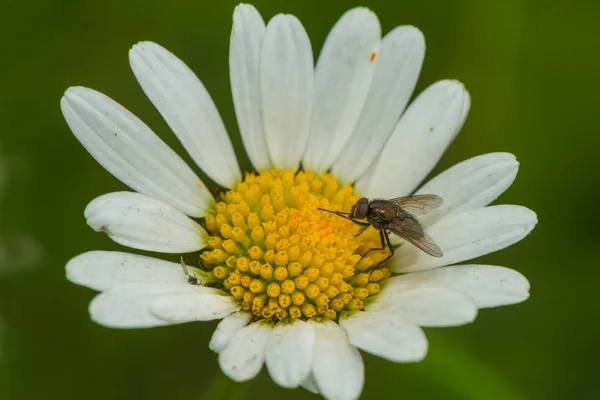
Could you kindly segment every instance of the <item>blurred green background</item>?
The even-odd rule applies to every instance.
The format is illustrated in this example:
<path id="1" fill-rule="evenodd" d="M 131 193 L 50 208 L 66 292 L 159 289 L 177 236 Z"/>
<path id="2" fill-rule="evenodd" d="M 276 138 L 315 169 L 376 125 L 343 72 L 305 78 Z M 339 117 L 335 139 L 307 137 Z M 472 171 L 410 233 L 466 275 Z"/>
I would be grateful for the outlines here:
<path id="1" fill-rule="evenodd" d="M 540 222 L 532 235 L 509 249 L 483 257 L 481 262 L 512 267 L 526 275 L 532 284 L 530 300 L 516 306 L 482 310 L 474 324 L 452 329 L 427 329 L 431 350 L 423 363 L 398 365 L 365 354 L 367 382 L 361 398 L 446 399 L 600 399 L 600 309 L 598 300 L 600 215 L 595 209 L 600 189 L 600 114 L 597 103 L 600 90 L 600 1 L 580 0 L 546 2 L 531 0 L 450 0 L 402 1 L 365 0 L 360 3 L 348 1 L 255 1 L 265 20 L 282 11 L 298 16 L 310 34 L 316 55 L 331 26 L 346 9 L 361 4 L 378 13 L 384 33 L 401 24 L 415 24 L 426 34 L 427 52 L 417 91 L 442 77 L 462 80 L 472 95 L 472 108 L 465 127 L 434 172 L 481 153 L 507 151 L 516 154 L 522 166 L 516 181 L 498 202 L 525 205 L 538 213 Z M 126 188 L 97 164 L 71 134 L 59 111 L 59 99 L 68 85 L 86 85 L 107 94 L 133 111 L 188 160 L 187 155 L 137 84 L 128 66 L 127 50 L 139 40 L 155 40 L 176 54 L 197 73 L 215 100 L 246 169 L 248 165 L 237 130 L 228 79 L 228 45 L 234 1 L 148 1 L 2 0 L 0 87 L 0 171 L 3 178 L 0 215 L 0 314 L 1 320 L 0 399 L 201 399 L 218 372 L 217 357 L 206 348 L 216 322 L 191 324 L 146 330 L 110 330 L 90 322 L 86 308 L 94 293 L 65 281 L 63 268 L 68 258 L 92 249 L 123 249 L 84 224 L 83 209 L 94 196 Z M 249 399 L 311 398 L 305 390 L 288 391 L 275 385 L 265 372 L 242 388 Z"/>

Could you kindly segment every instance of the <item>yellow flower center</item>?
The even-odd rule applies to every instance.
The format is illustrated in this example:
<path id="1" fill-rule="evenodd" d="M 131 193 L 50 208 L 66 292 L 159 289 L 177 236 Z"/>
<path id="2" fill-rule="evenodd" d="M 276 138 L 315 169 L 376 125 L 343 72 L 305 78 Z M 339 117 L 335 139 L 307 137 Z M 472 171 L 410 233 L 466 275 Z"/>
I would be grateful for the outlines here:
<path id="1" fill-rule="evenodd" d="M 221 194 L 214 211 L 206 217 L 206 227 L 210 236 L 208 240 L 209 249 L 200 254 L 201 264 L 208 269 L 212 285 L 223 289 L 240 301 L 243 310 L 251 311 L 257 319 L 281 320 L 288 317 L 306 319 L 318 316 L 336 320 L 344 310 L 352 311 L 361 309 L 366 298 L 378 293 L 380 282 L 391 275 L 390 269 L 377 264 L 389 254 L 389 250 L 371 252 L 361 260 L 361 256 L 370 249 L 380 247 L 379 231 L 370 227 L 358 236 L 359 226 L 348 219 L 320 210 L 349 211 L 360 197 L 350 185 L 341 186 L 329 173 L 317 177 L 310 171 L 293 172 L 288 170 L 270 170 L 255 174 L 247 174 L 244 180 L 234 189 Z"/>

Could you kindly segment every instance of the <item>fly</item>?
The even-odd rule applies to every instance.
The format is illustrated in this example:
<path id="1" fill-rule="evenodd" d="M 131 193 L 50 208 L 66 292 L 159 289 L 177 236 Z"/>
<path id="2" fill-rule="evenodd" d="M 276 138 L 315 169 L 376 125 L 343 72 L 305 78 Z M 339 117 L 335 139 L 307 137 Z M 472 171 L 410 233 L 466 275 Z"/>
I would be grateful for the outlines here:
<path id="1" fill-rule="evenodd" d="M 352 207 L 350 212 L 334 211 L 318 208 L 323 211 L 329 212 L 352 221 L 363 227 L 356 236 L 363 233 L 370 225 L 379 231 L 381 243 L 381 248 L 373 248 L 364 253 L 359 261 L 372 251 L 381 251 L 389 248 L 391 254 L 378 264 L 382 264 L 393 256 L 394 250 L 390 241 L 388 232 L 391 232 L 409 242 L 426 253 L 434 257 L 443 257 L 443 252 L 435 242 L 424 230 L 417 218 L 439 207 L 444 200 L 436 195 L 415 195 L 413 196 L 400 197 L 387 200 L 383 199 L 376 199 L 370 200 L 364 197 L 359 199 Z"/>

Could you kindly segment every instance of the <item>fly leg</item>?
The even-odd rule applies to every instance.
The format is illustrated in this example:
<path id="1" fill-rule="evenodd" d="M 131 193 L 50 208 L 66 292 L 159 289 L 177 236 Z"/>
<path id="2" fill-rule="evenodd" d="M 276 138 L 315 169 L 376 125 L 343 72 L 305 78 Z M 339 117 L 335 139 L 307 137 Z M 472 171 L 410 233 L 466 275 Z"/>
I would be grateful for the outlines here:
<path id="1" fill-rule="evenodd" d="M 383 230 L 381 231 L 380 231 L 385 238 L 387 246 L 388 247 L 390 251 L 390 255 L 388 256 L 383 260 L 378 263 L 377 267 L 382 264 L 389 260 L 394 254 L 394 251 L 392 245 L 390 241 L 388 232 Z M 383 239 L 382 237 L 382 241 L 383 243 Z"/>
<path id="2" fill-rule="evenodd" d="M 356 237 L 357 237 L 361 235 L 361 234 L 371 225 L 367 223 L 366 225 L 360 225 L 364 227 L 358 232 L 358 233 L 353 236 Z"/>
<path id="3" fill-rule="evenodd" d="M 380 234 L 382 242 L 382 247 L 383 245 L 383 240 L 385 237 L 385 241 L 387 246 L 390 250 L 390 255 L 388 256 L 383 260 L 378 263 L 375 267 L 371 269 L 371 271 L 369 275 L 369 281 L 371 281 L 371 276 L 372 274 L 376 269 L 380 265 L 384 263 L 390 259 L 394 254 L 394 251 L 388 235 L 387 231 L 380 230 Z M 384 248 L 385 250 L 385 245 Z"/>
<path id="4" fill-rule="evenodd" d="M 361 262 L 364 257 L 368 255 L 371 251 L 378 251 L 385 250 L 386 248 L 386 239 L 388 244 L 389 242 L 389 238 L 387 234 L 383 230 L 379 230 L 381 243 L 381 248 L 372 248 L 365 252 L 361 257 L 357 263 L 357 265 Z M 385 259 L 386 261 L 389 257 Z M 391 246 L 390 244 L 390 248 L 391 250 Z M 392 249 L 392 253 L 393 255 L 393 251 Z M 381 264 L 380 262 L 378 265 Z"/>

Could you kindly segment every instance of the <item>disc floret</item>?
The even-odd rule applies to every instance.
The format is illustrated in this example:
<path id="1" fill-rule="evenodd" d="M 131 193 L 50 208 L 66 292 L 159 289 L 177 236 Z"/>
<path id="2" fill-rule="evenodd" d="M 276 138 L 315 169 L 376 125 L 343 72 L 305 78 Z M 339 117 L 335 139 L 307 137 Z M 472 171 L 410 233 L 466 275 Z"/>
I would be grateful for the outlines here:
<path id="1" fill-rule="evenodd" d="M 329 173 L 317 177 L 310 171 L 293 172 L 288 170 L 270 170 L 248 175 L 234 189 L 221 194 L 213 212 L 206 217 L 206 226 L 209 236 L 208 249 L 200 255 L 202 265 L 208 269 L 212 286 L 220 287 L 240 301 L 243 310 L 251 311 L 257 319 L 281 320 L 285 318 L 306 319 L 318 316 L 336 320 L 344 310 L 353 311 L 361 309 L 365 299 L 378 293 L 380 282 L 392 274 L 387 267 L 377 265 L 387 252 L 372 252 L 361 260 L 361 255 L 371 248 L 379 247 L 379 236 L 377 230 L 369 229 L 357 236 L 360 228 L 351 221 L 323 211 L 318 208 L 335 211 L 348 210 L 360 197 L 349 184 L 342 186 Z"/>

